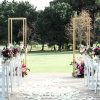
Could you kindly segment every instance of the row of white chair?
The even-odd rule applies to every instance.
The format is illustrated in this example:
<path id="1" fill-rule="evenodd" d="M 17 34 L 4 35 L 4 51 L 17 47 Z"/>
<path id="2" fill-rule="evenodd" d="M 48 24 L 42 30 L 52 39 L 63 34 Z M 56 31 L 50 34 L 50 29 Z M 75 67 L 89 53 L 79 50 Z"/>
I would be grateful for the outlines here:
<path id="1" fill-rule="evenodd" d="M 98 91 L 96 90 L 100 88 L 100 58 L 99 57 L 95 57 L 94 59 L 90 57 L 87 55 L 85 55 L 84 58 L 85 68 L 84 69 L 84 73 L 85 85 L 89 86 L 88 87 L 88 89 L 96 91 L 95 92 L 95 93 Z"/>
<path id="2" fill-rule="evenodd" d="M 15 87 L 20 85 L 22 76 L 21 64 L 21 60 L 20 57 L 13 57 L 13 58 L 6 61 L 3 61 L 3 58 L 0 59 L 0 77 L 1 75 L 0 80 L 2 84 L 0 84 L 1 86 L 0 90 L 1 88 L 1 98 L 0 96 L 1 99 L 0 100 L 9 100 L 10 93 L 11 95 L 13 92 L 13 90 Z M 17 66 L 17 70 L 16 68 Z"/>

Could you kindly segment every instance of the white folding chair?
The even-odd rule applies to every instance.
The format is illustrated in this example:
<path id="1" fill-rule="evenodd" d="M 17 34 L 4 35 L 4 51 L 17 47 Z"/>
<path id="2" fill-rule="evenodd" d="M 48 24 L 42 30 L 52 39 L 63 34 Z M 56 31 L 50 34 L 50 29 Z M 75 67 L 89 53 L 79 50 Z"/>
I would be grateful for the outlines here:
<path id="1" fill-rule="evenodd" d="M 97 93 L 97 89 L 100 88 L 100 59 L 95 59 L 96 64 L 97 63 L 95 67 L 96 67 L 95 70 L 95 88 L 94 86 L 95 93 Z"/>
<path id="2" fill-rule="evenodd" d="M 21 69 L 22 66 L 20 56 L 16 56 L 18 57 L 14 57 L 11 62 L 11 78 L 12 86 L 12 90 L 13 92 L 13 88 L 17 86 L 21 85 L 22 73 L 22 67 Z M 16 69 L 16 70 L 15 71 L 15 69 Z"/>
<path id="3" fill-rule="evenodd" d="M 1 82 L 0 87 L 1 92 L 0 90 L 1 93 L 1 98 L 0 96 L 1 100 L 5 100 L 5 68 L 6 67 L 2 66 L 2 62 L 0 58 L 0 82 L 1 80 L 0 84 Z"/>
<path id="4" fill-rule="evenodd" d="M 11 89 L 11 95 L 13 93 L 13 89 L 17 86 L 15 85 L 16 83 L 16 71 L 15 70 L 16 66 L 15 68 L 16 62 L 15 61 L 15 57 L 13 57 L 10 62 L 10 77 Z"/>
<path id="5" fill-rule="evenodd" d="M 9 91 L 8 92 L 9 85 L 8 87 L 9 84 L 9 80 L 8 82 L 9 79 L 8 78 L 9 74 L 8 76 L 8 70 L 6 65 L 4 61 L 2 61 L 4 60 L 0 58 L 0 75 L 1 85 L 0 83 L 1 87 L 1 100 L 6 100 L 6 98 L 9 99 L 9 93 L 8 95 Z"/>
<path id="6" fill-rule="evenodd" d="M 84 79 L 86 87 L 88 84 L 88 78 L 89 74 L 88 65 L 88 58 L 86 54 L 84 57 Z"/>
<path id="7" fill-rule="evenodd" d="M 21 59 L 20 55 L 17 55 L 16 60 L 15 58 L 16 64 L 15 66 L 17 67 L 17 85 L 19 86 L 21 84 L 22 74 L 22 68 Z"/>
<path id="8" fill-rule="evenodd" d="M 88 87 L 90 90 L 94 90 L 94 67 L 93 60 L 94 59 L 88 58 Z"/>

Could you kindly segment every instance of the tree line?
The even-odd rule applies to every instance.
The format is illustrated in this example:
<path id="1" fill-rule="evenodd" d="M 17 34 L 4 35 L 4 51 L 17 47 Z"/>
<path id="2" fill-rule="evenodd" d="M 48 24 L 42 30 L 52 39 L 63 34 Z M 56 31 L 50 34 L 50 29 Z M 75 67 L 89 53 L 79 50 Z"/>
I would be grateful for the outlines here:
<path id="1" fill-rule="evenodd" d="M 39 10 L 37 11 L 35 6 L 31 4 L 27 1 L 23 2 L 24 1 L 18 2 L 17 2 L 13 0 L 12 2 L 7 2 L 9 1 L 5 0 L 0 4 L 0 42 L 3 43 L 7 43 L 7 41 L 8 35 L 7 37 L 8 19 L 10 17 L 26 17 L 28 21 L 27 20 L 28 32 L 28 36 L 27 41 L 28 44 L 37 43 L 42 44 L 42 50 L 44 50 L 44 45 L 46 44 L 49 46 L 54 46 L 54 51 L 55 49 L 55 45 L 58 45 L 58 50 L 60 51 L 67 48 L 68 50 L 70 44 L 72 43 L 72 36 L 68 29 L 69 29 L 69 25 L 71 21 L 71 20 L 75 13 L 77 13 L 78 16 L 80 14 L 82 10 L 84 10 L 88 11 L 92 20 L 92 25 L 93 27 L 91 31 L 95 30 L 94 29 L 94 24 L 95 16 L 100 10 L 100 3 L 95 0 L 55 0 L 50 2 L 50 5 L 43 10 Z M 22 40 L 22 24 L 24 24 L 20 21 L 14 21 L 13 24 L 13 41 L 17 42 L 17 43 Z"/>

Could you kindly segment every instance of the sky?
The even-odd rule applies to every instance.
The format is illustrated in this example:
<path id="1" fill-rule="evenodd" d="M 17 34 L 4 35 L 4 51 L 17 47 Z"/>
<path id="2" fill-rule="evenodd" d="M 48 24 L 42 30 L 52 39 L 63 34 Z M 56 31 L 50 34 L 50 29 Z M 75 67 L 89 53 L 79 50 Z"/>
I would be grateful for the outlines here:
<path id="1" fill-rule="evenodd" d="M 14 0 L 17 1 L 29 1 L 30 3 L 31 4 L 32 4 L 37 7 L 37 10 L 42 10 L 46 7 L 49 6 L 49 2 L 54 0 Z M 0 0 L 1 3 L 3 0 Z M 10 1 L 14 1 L 12 0 L 7 0 Z"/>

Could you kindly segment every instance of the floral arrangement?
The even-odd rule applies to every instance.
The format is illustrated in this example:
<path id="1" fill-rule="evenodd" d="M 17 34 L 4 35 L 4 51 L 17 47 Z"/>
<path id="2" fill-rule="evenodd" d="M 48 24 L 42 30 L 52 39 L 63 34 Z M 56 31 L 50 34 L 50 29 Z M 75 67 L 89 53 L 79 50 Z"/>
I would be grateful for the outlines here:
<path id="1" fill-rule="evenodd" d="M 71 74 L 75 77 L 82 77 L 83 79 L 84 75 L 84 66 L 85 66 L 82 56 L 80 57 L 75 59 L 74 63 L 73 61 L 74 65 L 74 69 L 75 69 L 73 73 Z M 89 47 L 81 46 L 80 49 L 80 54 L 83 55 L 83 54 L 88 55 L 91 57 L 92 55 L 92 51 L 93 51 L 91 47 Z"/>
<path id="2" fill-rule="evenodd" d="M 90 48 L 86 48 L 85 51 L 87 54 L 88 55 L 92 58 L 94 57 L 92 56 L 98 56 L 96 55 L 100 56 L 100 47 L 94 47 L 96 48 L 88 47 Z"/>
<path id="3" fill-rule="evenodd" d="M 22 77 L 23 77 L 29 73 L 26 72 L 31 70 L 27 68 L 25 64 L 22 64 Z"/>
<path id="4" fill-rule="evenodd" d="M 20 54 L 19 48 L 16 48 L 12 47 L 10 48 L 4 48 L 1 53 L 1 56 L 2 54 L 4 59 L 9 59 L 16 56 L 19 52 Z"/>
<path id="5" fill-rule="evenodd" d="M 93 49 L 94 55 L 100 55 L 100 47 L 97 47 Z"/>
<path id="6" fill-rule="evenodd" d="M 84 52 L 91 57 L 92 57 L 93 49 L 92 47 L 87 47 L 89 48 L 86 48 Z"/>
<path id="7" fill-rule="evenodd" d="M 4 59 L 8 59 L 12 57 L 13 55 L 12 49 L 4 48 L 1 53 L 3 55 Z"/>
<path id="8" fill-rule="evenodd" d="M 79 64 L 76 62 L 77 69 L 79 70 L 78 75 L 82 77 L 84 76 L 84 61 L 82 64 L 82 62 Z"/>
<path id="9" fill-rule="evenodd" d="M 73 73 L 71 74 L 75 77 L 84 77 L 84 68 L 85 64 L 84 63 L 84 59 L 82 58 L 84 55 L 83 56 L 77 59 L 77 58 L 74 60 L 75 61 L 70 64 L 72 65 L 73 64 L 74 65 L 74 69 L 75 69 Z M 100 59 L 100 47 L 98 46 L 94 47 L 82 47 L 81 46 L 80 51 L 81 56 L 83 54 L 87 55 L 92 58 L 99 57 Z M 94 73 L 95 73 L 95 72 L 94 71 Z M 90 74 L 91 74 L 91 73 L 90 72 Z"/>
<path id="10" fill-rule="evenodd" d="M 20 55 L 24 53 L 25 53 L 25 48 L 23 47 L 21 48 L 20 46 L 14 45 L 16 46 L 9 44 L 8 47 L 4 48 L 1 52 L 2 57 L 3 55 L 4 61 L 4 62 L 11 58 L 16 57 L 19 53 Z M 21 59 L 22 69 L 22 77 L 23 77 L 29 73 L 26 71 L 30 71 L 30 68 L 29 70 L 25 64 L 24 65 L 23 59 Z M 16 76 L 18 71 L 18 66 L 15 66 Z"/>
<path id="11" fill-rule="evenodd" d="M 91 47 L 81 46 L 80 48 L 80 52 L 81 56 L 83 54 L 89 55 L 91 57 L 93 52 L 93 48 Z"/>
<path id="12" fill-rule="evenodd" d="M 20 52 L 19 48 L 14 48 L 12 49 L 13 55 L 14 56 L 15 56 Z"/>
<path id="13" fill-rule="evenodd" d="M 75 69 L 73 73 L 71 74 L 75 77 L 84 77 L 84 62 L 82 61 L 79 63 L 78 64 L 75 60 L 74 65 L 75 68 L 73 69 Z"/>

